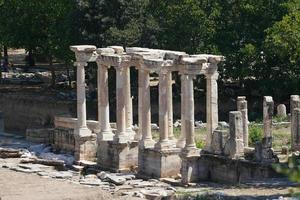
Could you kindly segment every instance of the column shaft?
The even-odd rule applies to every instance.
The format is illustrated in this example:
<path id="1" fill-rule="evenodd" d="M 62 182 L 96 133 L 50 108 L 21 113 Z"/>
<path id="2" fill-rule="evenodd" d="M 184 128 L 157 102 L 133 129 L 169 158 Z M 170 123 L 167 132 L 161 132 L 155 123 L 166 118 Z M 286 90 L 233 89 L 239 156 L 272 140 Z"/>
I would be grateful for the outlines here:
<path id="1" fill-rule="evenodd" d="M 206 77 L 207 86 L 206 101 L 207 129 L 206 149 L 208 151 L 212 150 L 211 149 L 212 136 L 213 132 L 218 126 L 218 87 L 217 82 L 218 74 L 217 72 L 213 74 L 208 74 Z"/>
<path id="2" fill-rule="evenodd" d="M 161 149 L 165 148 L 169 148 L 170 146 L 168 135 L 169 131 L 169 127 L 168 108 L 168 77 L 167 73 L 161 72 L 159 74 L 159 128 L 160 136 L 159 141 L 156 145 L 156 148 Z"/>
<path id="3" fill-rule="evenodd" d="M 191 75 L 187 75 L 186 80 L 184 83 L 186 84 L 185 89 L 186 89 L 185 104 L 185 125 L 186 143 L 185 148 L 187 149 L 194 148 L 196 147 L 195 142 L 195 138 L 194 140 L 195 135 L 194 126 L 194 95 L 193 80 L 193 76 Z"/>
<path id="4" fill-rule="evenodd" d="M 127 96 L 123 93 L 125 92 L 124 88 L 125 76 L 123 68 L 118 68 L 120 67 L 116 68 L 116 88 L 117 112 L 116 110 L 117 116 L 117 131 L 115 136 L 115 140 L 120 143 L 127 142 L 128 140 L 126 133 L 126 116 L 125 101 L 126 103 L 125 96 Z"/>
<path id="5" fill-rule="evenodd" d="M 86 122 L 86 102 L 85 85 L 86 87 L 85 78 L 85 71 L 84 67 L 88 64 L 84 63 L 76 63 L 77 69 L 77 109 L 78 127 L 81 128 L 85 128 L 87 127 Z"/>
<path id="6" fill-rule="evenodd" d="M 167 75 L 168 83 L 168 92 L 167 90 L 168 94 L 168 122 L 169 120 L 168 124 L 169 126 L 168 130 L 169 140 L 175 140 L 174 134 L 173 131 L 173 101 L 172 84 L 172 74 L 170 71 Z"/>
<path id="7" fill-rule="evenodd" d="M 142 137 L 141 145 L 146 148 L 149 147 L 153 147 L 154 141 L 152 140 L 151 127 L 151 113 L 150 92 L 150 81 L 149 72 L 144 70 L 139 70 L 139 121 L 139 130 Z"/>
<path id="8" fill-rule="evenodd" d="M 177 143 L 177 147 L 179 148 L 183 148 L 185 146 L 186 138 L 186 130 L 185 119 L 186 97 L 186 81 L 187 75 L 182 74 L 181 77 L 181 133 L 180 138 Z"/>
<path id="9" fill-rule="evenodd" d="M 125 101 L 126 119 L 126 129 L 131 132 L 132 130 L 133 119 L 132 118 L 132 103 L 131 92 L 130 75 L 130 67 L 125 67 L 124 70 L 124 85 L 123 85 L 125 92 Z"/>
<path id="10" fill-rule="evenodd" d="M 113 137 L 113 135 L 110 124 L 109 107 L 109 103 L 108 82 L 108 67 L 100 64 L 98 64 L 98 118 L 100 125 L 100 139 L 103 140 L 111 140 Z"/>

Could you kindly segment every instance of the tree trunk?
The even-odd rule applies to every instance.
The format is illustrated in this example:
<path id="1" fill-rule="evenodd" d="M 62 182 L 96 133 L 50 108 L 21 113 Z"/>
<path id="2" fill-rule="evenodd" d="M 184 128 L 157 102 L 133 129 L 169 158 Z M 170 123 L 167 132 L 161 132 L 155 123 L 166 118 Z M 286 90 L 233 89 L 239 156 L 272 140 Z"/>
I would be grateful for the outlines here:
<path id="1" fill-rule="evenodd" d="M 3 52 L 4 50 L 4 62 L 8 64 L 8 50 L 7 46 L 4 45 Z"/>
<path id="2" fill-rule="evenodd" d="M 55 82 L 56 78 L 55 69 L 53 65 L 53 58 L 51 54 L 49 57 L 49 65 L 51 72 L 51 87 L 55 87 L 56 83 L 56 80 Z"/>
<path id="3" fill-rule="evenodd" d="M 35 66 L 35 62 L 33 54 L 33 50 L 31 49 L 29 49 L 28 54 L 28 64 L 31 68 L 31 66 Z"/>

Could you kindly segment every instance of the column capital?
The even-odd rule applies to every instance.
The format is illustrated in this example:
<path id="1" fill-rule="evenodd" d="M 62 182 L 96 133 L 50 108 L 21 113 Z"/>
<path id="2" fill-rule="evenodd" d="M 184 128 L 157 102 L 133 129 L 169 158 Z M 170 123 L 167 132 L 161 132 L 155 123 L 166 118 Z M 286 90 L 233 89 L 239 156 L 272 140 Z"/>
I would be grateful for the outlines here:
<path id="1" fill-rule="evenodd" d="M 79 67 L 85 67 L 89 64 L 87 62 L 77 61 L 75 63 L 74 61 L 74 66 Z"/>
<path id="2" fill-rule="evenodd" d="M 206 73 L 205 75 L 207 79 L 217 80 L 219 76 L 219 73 L 216 71 L 212 72 L 214 73 Z"/>

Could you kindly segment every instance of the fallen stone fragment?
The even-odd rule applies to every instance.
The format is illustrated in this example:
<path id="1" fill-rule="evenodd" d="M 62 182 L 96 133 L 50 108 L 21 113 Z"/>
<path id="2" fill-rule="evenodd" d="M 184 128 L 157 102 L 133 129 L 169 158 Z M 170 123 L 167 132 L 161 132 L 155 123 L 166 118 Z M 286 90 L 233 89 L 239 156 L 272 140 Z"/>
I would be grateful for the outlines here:
<path id="1" fill-rule="evenodd" d="M 11 170 L 19 172 L 28 173 L 36 173 L 42 171 L 42 170 L 38 168 L 34 169 L 28 169 L 20 167 L 14 167 L 10 168 Z"/>
<path id="2" fill-rule="evenodd" d="M 37 173 L 39 176 L 49 176 L 49 173 L 42 171 Z"/>
<path id="3" fill-rule="evenodd" d="M 102 180 L 108 179 L 106 178 L 109 176 L 108 173 L 107 173 L 103 171 L 101 171 L 101 172 L 97 174 L 97 177 L 101 179 Z"/>
<path id="4" fill-rule="evenodd" d="M 72 178 L 73 174 L 70 172 L 66 171 L 63 171 L 59 172 L 53 172 L 49 173 L 49 176 L 53 178 L 64 179 Z"/>
<path id="5" fill-rule="evenodd" d="M 103 182 L 99 179 L 81 179 L 79 182 L 80 184 L 84 185 L 95 186 L 106 185 L 109 183 Z"/>
<path id="6" fill-rule="evenodd" d="M 120 177 L 113 175 L 108 175 L 107 177 L 108 181 L 117 185 L 123 185 L 126 181 L 126 179 L 122 177 Z"/>
<path id="7" fill-rule="evenodd" d="M 161 178 L 160 181 L 161 181 L 168 184 L 175 186 L 181 186 L 182 184 L 180 179 L 166 178 Z"/>
<path id="8" fill-rule="evenodd" d="M 12 149 L 4 148 L 0 148 L 0 158 L 20 158 L 22 155 L 23 154 L 21 150 Z"/>
<path id="9" fill-rule="evenodd" d="M 52 160 L 42 159 L 34 158 L 30 158 L 28 159 L 23 159 L 19 162 L 23 163 L 27 163 L 40 164 L 50 166 L 61 167 L 61 168 L 65 166 L 65 162 L 61 160 Z"/>

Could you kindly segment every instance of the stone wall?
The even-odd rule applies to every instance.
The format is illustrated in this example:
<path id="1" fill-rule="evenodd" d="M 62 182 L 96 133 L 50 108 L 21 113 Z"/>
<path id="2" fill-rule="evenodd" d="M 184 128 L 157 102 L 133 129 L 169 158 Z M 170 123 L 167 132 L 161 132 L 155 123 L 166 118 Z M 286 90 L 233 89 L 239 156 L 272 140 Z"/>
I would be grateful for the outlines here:
<path id="1" fill-rule="evenodd" d="M 52 98 L 54 97 L 48 96 L 35 94 L 15 93 L 0 93 L 0 107 L 4 116 L 5 131 L 18 133 L 25 134 L 26 129 L 31 128 L 36 128 L 53 127 L 54 120 L 54 116 L 58 115 L 69 116 L 74 116 L 76 109 L 76 101 L 63 101 Z"/>

